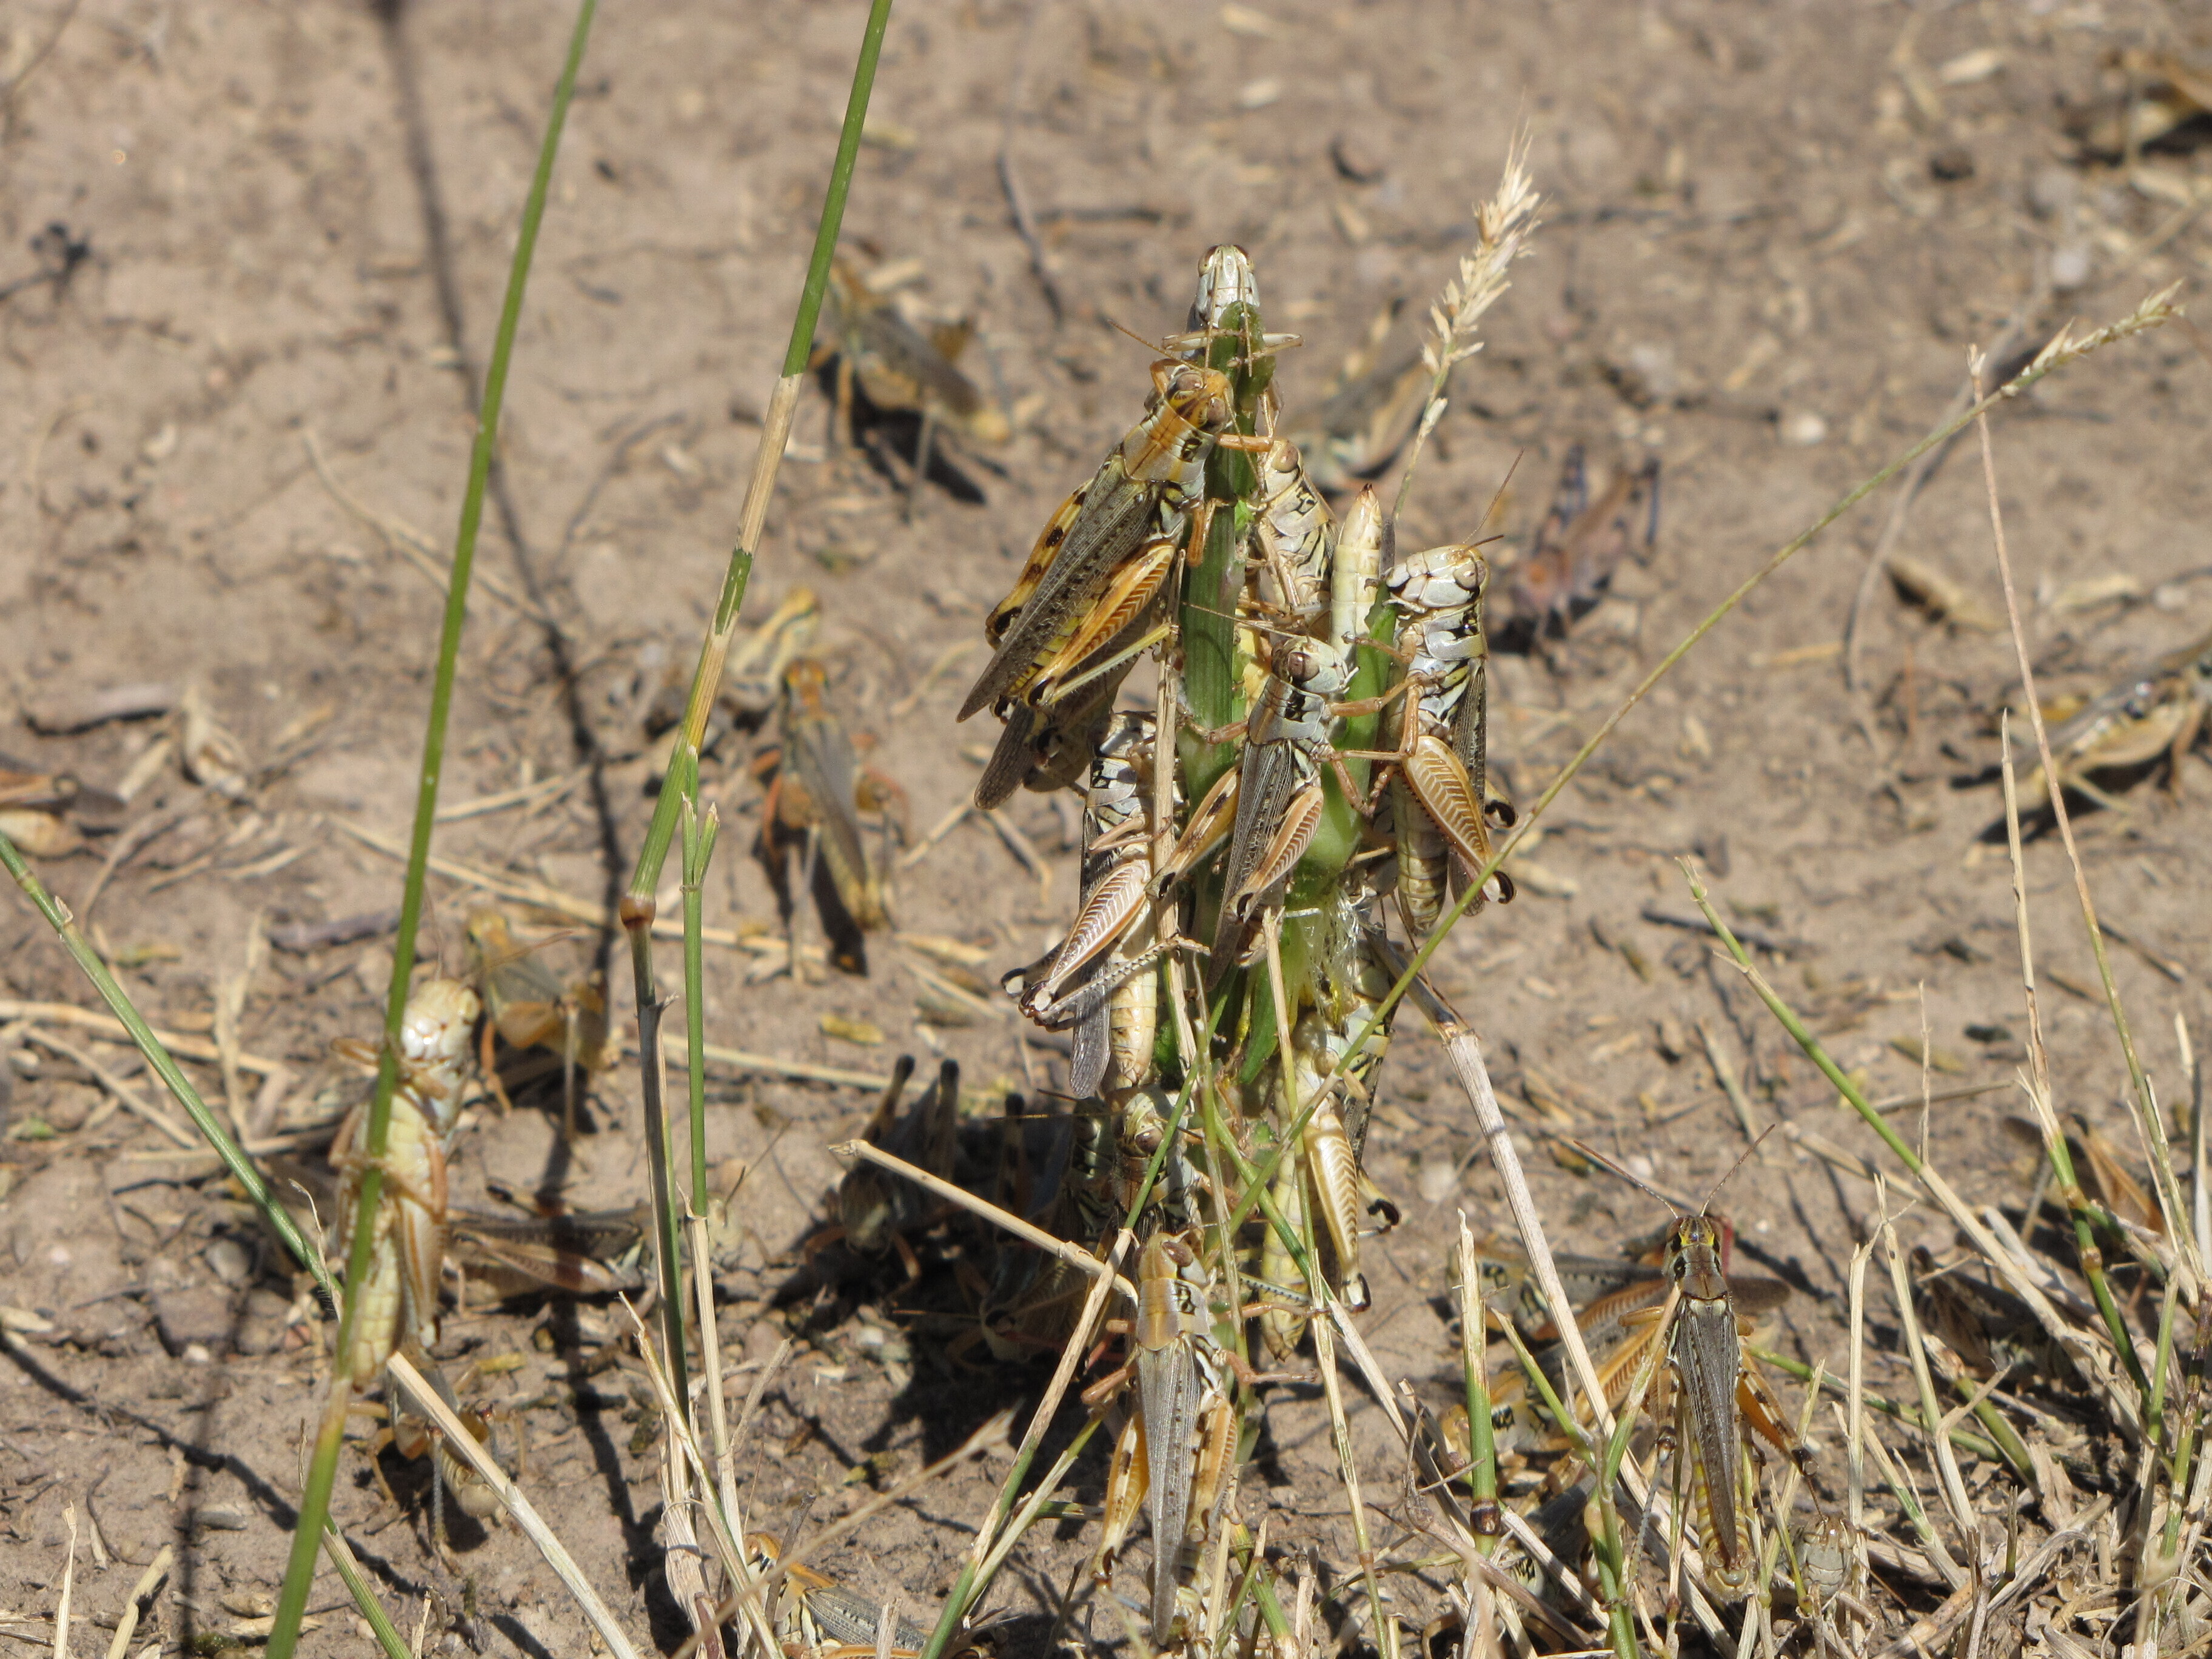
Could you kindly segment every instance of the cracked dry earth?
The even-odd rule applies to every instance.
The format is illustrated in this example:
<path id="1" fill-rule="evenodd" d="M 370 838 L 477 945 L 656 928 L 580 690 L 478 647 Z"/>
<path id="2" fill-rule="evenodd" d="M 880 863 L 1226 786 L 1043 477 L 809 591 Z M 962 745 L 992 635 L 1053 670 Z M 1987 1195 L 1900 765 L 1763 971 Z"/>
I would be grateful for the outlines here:
<path id="1" fill-rule="evenodd" d="M 1856 480 L 1924 433 L 2016 310 L 2033 339 L 2069 315 L 2105 321 L 2179 280 L 2186 301 L 2212 260 L 2207 156 L 2185 126 L 2133 172 L 2082 158 L 2068 114 L 2111 97 L 2127 48 L 2204 52 L 2203 18 L 2148 3 L 1856 6 L 1561 0 L 1539 7 L 1287 0 L 1200 9 L 1146 0 L 903 4 L 894 16 L 847 224 L 865 263 L 906 265 L 902 302 L 976 323 L 969 361 L 1015 417 L 998 453 L 951 455 L 908 520 L 883 467 L 828 436 L 825 401 L 810 388 L 769 518 L 749 611 L 798 586 L 821 595 L 833 702 L 906 793 L 918 836 L 971 789 L 988 733 L 952 720 L 980 625 L 1039 525 L 1135 414 L 1152 336 L 1180 327 L 1192 273 L 1210 245 L 1249 251 L 1274 325 L 1308 343 L 1283 368 L 1293 410 L 1321 395 L 1378 307 L 1419 317 L 1492 187 L 1516 123 L 1548 202 L 1534 251 L 1458 382 L 1401 534 L 1408 546 L 1469 536 L 1509 474 L 1500 558 L 1524 548 L 1567 447 L 1606 466 L 1659 456 L 1665 506 L 1656 560 L 1622 567 L 1609 597 L 1547 656 L 1504 658 L 1492 749 L 1525 801 L 1634 683 L 1734 583 Z M 264 946 L 393 904 L 440 602 L 428 559 L 454 520 L 484 350 L 567 17 L 540 3 L 493 8 L 25 0 L 0 14 L 0 749 L 11 769 L 66 774 L 120 799 L 40 863 L 144 1010 L 197 1057 L 234 1014 L 240 1070 L 189 1060 L 200 1089 L 233 1103 L 280 1169 L 310 1168 L 358 1079 L 328 1059 L 332 1039 L 373 1031 L 392 944 L 375 933 L 299 951 Z M 1694 854 L 1723 904 L 1787 949 L 1765 958 L 1848 1066 L 1880 1097 L 1918 1090 L 1923 1017 L 1940 1088 L 2004 1084 L 2021 1054 L 1992 712 L 2012 690 L 2002 635 L 1958 624 L 1997 609 L 1980 483 L 1962 447 L 1916 502 L 1899 550 L 1961 586 L 1974 605 L 1947 623 L 1874 592 L 1860 639 L 1856 691 L 1839 674 L 1838 639 L 1888 497 L 1843 522 L 1761 589 L 1633 714 L 1552 812 L 1519 866 L 1521 896 L 1447 945 L 1438 974 L 1487 1043 L 1556 1240 L 1606 1251 L 1656 1218 L 1637 1196 L 1559 1167 L 1544 1152 L 1567 1129 L 1695 1194 L 1737 1157 L 1743 1139 L 1711 1056 L 1741 1079 L 1748 1110 L 1865 1157 L 1875 1151 L 1734 977 L 1672 919 L 1691 913 L 1674 862 Z M 506 801 L 441 832 L 441 856 L 596 903 L 626 874 L 652 804 L 645 714 L 687 672 L 715 592 L 811 229 L 860 13 L 853 3 L 611 9 L 599 20 L 546 221 L 503 425 L 504 493 L 493 503 L 462 663 L 447 802 Z M 210 1161 L 176 1146 L 94 1079 L 155 1094 L 127 1050 L 29 1006 L 92 998 L 27 905 L 0 908 L 0 1644 L 46 1650 L 76 1523 L 76 1650 L 100 1644 L 145 1566 L 165 1547 L 176 1564 L 135 1646 L 167 1652 L 213 1634 L 249 1639 L 278 1579 L 323 1373 L 310 1303 Z M 796 1244 L 819 1219 L 865 1092 L 719 1068 L 712 1152 L 749 1169 L 720 1290 L 733 1389 L 797 1343 L 749 1440 L 744 1496 L 757 1525 L 831 1516 L 1034 1397 L 1042 1372 L 964 1369 L 895 1316 L 894 1284 L 802 1278 Z M 2074 368 L 1992 428 L 2028 628 L 2053 690 L 2081 688 L 2212 624 L 2203 456 L 2212 369 L 2173 329 Z M 507 1403 L 526 1449 L 523 1480 L 629 1628 L 673 1646 L 655 1539 L 657 1487 L 619 1307 L 520 1302 L 447 1322 L 450 1366 L 498 1361 L 477 1400 Z M 915 956 L 872 940 L 868 976 L 775 977 L 775 911 L 744 856 L 761 792 L 734 738 L 710 765 L 726 825 L 708 922 L 736 931 L 711 957 L 706 1018 L 716 1042 L 862 1075 L 942 1049 L 980 1090 L 1050 1085 L 1060 1061 L 1004 1011 L 918 1019 Z M 1503 1225 L 1470 1120 L 1428 1033 L 1400 1020 L 1369 1162 L 1408 1218 L 1376 1245 L 1364 1332 L 1384 1368 L 1421 1382 L 1446 1371 L 1444 1240 L 1455 1211 Z M 2170 1099 L 2176 1015 L 2201 1040 L 2208 959 L 2201 805 L 2212 777 L 2182 762 L 2177 792 L 2145 783 L 2082 824 L 2114 969 Z M 337 1516 L 410 1632 L 428 1599 L 425 1644 L 584 1652 L 588 1638 L 550 1574 L 509 1528 L 429 1546 L 424 1474 L 387 1457 L 400 1508 L 349 1455 Z M 1004 814 L 1040 859 L 1040 878 L 978 820 L 962 823 L 898 876 L 900 928 L 954 941 L 986 981 L 1031 958 L 1070 913 L 1073 815 L 1018 798 Z M 1723 1198 L 1745 1252 L 1797 1293 L 1774 1340 L 1800 1356 L 1833 1355 L 1844 1266 L 1875 1199 L 1864 1183 L 1779 1135 Z M 627 1205 L 643 1193 L 634 1054 L 602 1081 L 572 1153 L 542 1092 L 504 1115 L 473 1110 L 455 1158 L 460 1200 L 562 1181 L 577 1205 Z M 2055 844 L 2030 847 L 2063 1101 L 2112 1130 L 2118 1069 Z M 826 1565 L 927 1615 L 964 1555 L 997 1468 L 971 1465 L 872 1523 Z M 1279 1542 L 1350 1559 L 1344 1504 L 1316 1389 L 1277 1389 L 1242 1500 Z M 38 720 L 116 686 L 161 682 L 236 741 L 234 793 L 191 781 L 178 713 L 57 731 Z M 1973 1202 L 2016 1194 L 2001 1091 L 1940 1104 L 1926 1127 L 1933 1157 Z M 1077 1572 L 1090 1547 L 1073 1523 L 1035 1536 L 994 1601 L 1034 1616 Z M 1402 1515 L 1399 1472 L 1379 1415 L 1355 1399 L 1352 1430 L 1377 1502 Z M 421 943 L 452 966 L 479 892 L 450 877 Z M 334 1579 L 318 1580 L 307 1652 L 366 1647 Z M 1060 310 L 1048 301 L 1008 215 L 1002 144 L 1040 233 Z M 565 974 L 587 965 L 579 933 L 546 952 Z M 1103 1468 L 1085 1461 L 1068 1495 L 1095 1500 Z"/>

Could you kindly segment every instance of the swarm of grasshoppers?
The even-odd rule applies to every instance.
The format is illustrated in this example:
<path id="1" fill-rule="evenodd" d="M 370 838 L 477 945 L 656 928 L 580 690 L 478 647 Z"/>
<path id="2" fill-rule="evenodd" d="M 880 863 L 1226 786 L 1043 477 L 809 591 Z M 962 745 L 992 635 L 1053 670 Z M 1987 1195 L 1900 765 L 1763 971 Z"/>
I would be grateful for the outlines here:
<path id="1" fill-rule="evenodd" d="M 985 631 L 994 653 L 962 706 L 963 720 L 990 708 L 1005 724 L 975 799 L 987 811 L 1026 789 L 1082 788 L 1085 801 L 1079 910 L 1064 938 L 1005 985 L 1026 1017 L 1070 1038 L 1071 1148 L 1047 1224 L 1089 1246 L 1133 1225 L 1137 1304 L 1109 1327 L 1127 1338 L 1128 1358 L 1085 1395 L 1096 1409 L 1121 1409 L 1097 1559 L 1102 1583 L 1141 1509 L 1153 1534 L 1151 1595 L 1126 1608 L 1155 1647 L 1212 1641 L 1226 1613 L 1185 1575 L 1186 1551 L 1217 1555 L 1256 1402 L 1255 1352 L 1289 1365 L 1317 1305 L 1366 1306 L 1360 1241 L 1395 1211 L 1364 1176 L 1360 1158 L 1388 1031 L 1385 895 L 1418 941 L 1492 860 L 1491 827 L 1513 820 L 1486 764 L 1486 562 L 1473 546 L 1443 546 L 1392 560 L 1391 530 L 1371 489 L 1336 515 L 1282 429 L 1273 384 L 1275 354 L 1297 342 L 1263 331 L 1256 280 L 1243 252 L 1222 246 L 1206 258 L 1187 332 L 1164 341 L 1143 412 L 1051 519 Z M 1064 1341 L 1082 1286 L 1036 1267 L 983 1307 L 994 1343 Z M 1512 897 L 1510 880 L 1492 872 L 1469 905 Z"/>

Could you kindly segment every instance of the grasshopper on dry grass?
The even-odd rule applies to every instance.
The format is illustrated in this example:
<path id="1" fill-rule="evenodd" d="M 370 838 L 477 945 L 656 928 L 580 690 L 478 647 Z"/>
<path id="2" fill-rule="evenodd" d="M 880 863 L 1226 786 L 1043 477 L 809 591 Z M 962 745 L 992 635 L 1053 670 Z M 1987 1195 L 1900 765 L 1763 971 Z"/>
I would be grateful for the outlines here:
<path id="1" fill-rule="evenodd" d="M 2207 708 L 2212 708 L 2212 634 L 2120 678 L 2060 719 L 2048 732 L 2052 756 L 2063 787 L 2112 810 L 2121 806 L 2107 787 L 2163 763 L 2168 791 L 2179 794 L 2182 761 L 2205 733 Z M 2048 782 L 2039 764 L 2020 787 L 2022 810 L 2046 808 L 2049 799 Z"/>

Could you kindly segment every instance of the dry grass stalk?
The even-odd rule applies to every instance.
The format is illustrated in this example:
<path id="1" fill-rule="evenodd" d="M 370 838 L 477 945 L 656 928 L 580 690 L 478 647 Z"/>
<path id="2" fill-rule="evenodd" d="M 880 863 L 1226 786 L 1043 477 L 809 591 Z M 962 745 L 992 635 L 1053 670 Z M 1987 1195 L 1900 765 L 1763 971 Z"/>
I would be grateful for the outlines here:
<path id="1" fill-rule="evenodd" d="M 638 1651 L 559 1540 L 487 1450 L 403 1354 L 395 1352 L 387 1363 L 388 1371 L 410 1397 L 410 1408 L 428 1419 L 444 1437 L 447 1448 L 471 1465 L 571 1593 L 600 1639 L 617 1659 L 638 1659 Z"/>

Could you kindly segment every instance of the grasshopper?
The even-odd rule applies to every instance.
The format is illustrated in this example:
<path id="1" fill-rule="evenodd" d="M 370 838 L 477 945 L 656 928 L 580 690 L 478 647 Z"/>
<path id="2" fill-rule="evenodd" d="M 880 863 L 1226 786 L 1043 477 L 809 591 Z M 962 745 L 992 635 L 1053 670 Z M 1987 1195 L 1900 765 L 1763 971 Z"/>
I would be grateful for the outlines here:
<path id="1" fill-rule="evenodd" d="M 374 1226 L 372 1254 L 349 1352 L 340 1358 L 357 1390 L 366 1389 L 403 1340 L 429 1350 L 438 1334 L 438 1299 L 447 1229 L 446 1155 L 457 1121 L 474 1024 L 482 1006 L 476 994 L 458 980 L 432 977 L 410 993 L 400 1027 L 398 1083 L 392 1097 L 387 1142 L 380 1164 L 385 1177 Z M 337 1234 L 341 1250 L 351 1248 L 363 1177 L 369 1169 L 367 1112 L 357 1105 L 339 1128 L 329 1159 L 342 1177 Z M 347 1042 L 342 1050 L 362 1063 L 374 1064 L 375 1050 L 368 1045 Z"/>
<path id="2" fill-rule="evenodd" d="M 1711 1193 L 1697 1213 L 1684 1215 L 1662 1194 L 1607 1156 L 1576 1141 L 1575 1150 L 1675 1210 L 1665 1248 L 1663 1280 L 1680 1298 L 1670 1328 L 1659 1331 L 1667 1290 L 1632 1286 L 1613 1294 L 1616 1298 L 1642 1297 L 1644 1305 L 1610 1314 L 1623 1328 L 1651 1328 L 1650 1342 L 1664 1342 L 1667 1362 L 1654 1384 L 1647 1410 L 1659 1430 L 1659 1449 L 1676 1462 L 1676 1522 L 1682 1517 L 1681 1479 L 1686 1473 L 1709 1578 L 1728 1599 L 1739 1599 L 1750 1590 L 1753 1564 L 1747 1504 L 1757 1493 L 1753 1464 L 1762 1460 L 1754 1436 L 1791 1460 L 1810 1480 L 1810 1452 L 1800 1443 L 1771 1387 L 1742 1353 L 1742 1339 L 1755 1321 L 1747 1306 L 1739 1306 L 1724 1266 L 1729 1234 L 1711 1212 Z M 1632 1369 L 1625 1359 L 1618 1374 L 1625 1380 Z"/>
<path id="3" fill-rule="evenodd" d="M 640 1289 L 643 1282 L 635 1258 L 644 1239 L 648 1212 L 643 1202 L 621 1209 L 516 1216 L 449 1210 L 450 1253 L 462 1273 L 489 1283 L 497 1296 L 520 1296 L 548 1291 L 572 1296 L 611 1295 Z"/>
<path id="4" fill-rule="evenodd" d="M 855 387 L 873 411 L 911 414 L 919 417 L 909 496 L 928 476 L 934 438 L 939 428 L 950 428 L 974 441 L 996 447 L 1012 435 L 1006 414 L 956 364 L 969 337 L 965 325 L 922 334 L 887 297 L 875 293 L 842 258 L 834 262 L 823 308 L 828 341 L 817 340 L 814 361 L 817 366 L 836 356 L 836 416 L 847 446 L 853 447 Z"/>
<path id="5" fill-rule="evenodd" d="M 1362 478 L 1370 478 L 1386 469 L 1410 435 L 1428 398 L 1435 377 L 1418 349 L 1346 379 L 1306 416 L 1292 423 L 1289 432 L 1310 454 L 1312 480 L 1323 489 L 1334 493 L 1350 489 Z"/>
<path id="6" fill-rule="evenodd" d="M 480 1065 L 487 1082 L 503 1106 L 512 1106 L 494 1062 L 495 1040 L 503 1040 L 512 1050 L 546 1048 L 560 1057 L 563 1083 L 564 1127 L 569 1139 L 574 1139 L 574 1073 L 580 1066 L 588 1075 L 606 1067 L 607 1022 L 604 994 L 596 981 L 569 988 L 530 949 L 516 945 L 506 915 L 489 908 L 470 917 L 465 933 L 471 973 L 488 1013 L 481 1039 Z"/>
<path id="7" fill-rule="evenodd" d="M 1276 438 L 1258 461 L 1258 508 L 1253 522 L 1254 560 L 1262 578 L 1261 601 L 1292 632 L 1309 633 L 1329 610 L 1335 517 L 1306 472 L 1298 447 L 1286 439 Z"/>
<path id="8" fill-rule="evenodd" d="M 1401 744 L 1406 756 L 1391 782 L 1392 817 L 1398 847 L 1398 902 L 1410 937 L 1419 941 L 1434 928 L 1443 912 L 1447 880 L 1455 896 L 1491 857 L 1490 823 L 1510 825 L 1515 817 L 1510 803 L 1491 798 L 1486 747 L 1487 646 L 1480 613 L 1488 568 L 1471 546 L 1447 546 L 1413 554 L 1386 577 L 1393 604 L 1402 614 L 1414 648 L 1406 682 L 1419 688 L 1418 697 L 1402 703 Z M 1515 894 L 1511 880 L 1500 870 L 1490 880 L 1501 903 Z"/>
<path id="9" fill-rule="evenodd" d="M 820 604 L 813 590 L 799 585 L 790 589 L 769 616 L 729 655 L 720 700 L 750 724 L 757 724 L 776 709 L 786 669 L 793 659 L 811 651 L 820 629 Z M 681 717 L 682 707 L 678 702 L 670 723 Z"/>
<path id="10" fill-rule="evenodd" d="M 1806 1468 L 1810 1454 L 1799 1443 L 1771 1389 L 1741 1354 L 1741 1336 L 1751 1318 L 1733 1302 L 1731 1284 L 1720 1267 L 1720 1231 L 1707 1213 L 1679 1218 L 1668 1248 L 1666 1276 L 1681 1292 L 1668 1358 L 1650 1410 L 1661 1426 L 1661 1445 L 1687 1465 L 1699 1522 L 1700 1542 L 1714 1584 L 1733 1599 L 1748 1592 L 1753 1561 L 1747 1517 L 1741 1506 L 1754 1486 L 1747 1479 L 1746 1450 L 1758 1455 L 1752 1432 Z M 1674 1421 L 1668 1425 L 1668 1395 L 1674 1396 Z M 1656 1310 L 1640 1316 L 1656 1324 Z"/>
<path id="11" fill-rule="evenodd" d="M 788 1569 L 782 1583 L 787 1607 L 779 1620 L 779 1633 L 789 1651 L 799 1651 L 828 1659 L 863 1659 L 878 1652 L 884 1608 L 849 1591 L 830 1577 L 799 1563 Z M 925 1648 L 931 1632 L 908 1618 L 894 1616 L 888 1651 L 897 1659 L 914 1659 Z M 748 1561 L 757 1574 L 770 1571 L 783 1561 L 784 1543 L 775 1534 L 755 1530 L 744 1540 Z M 974 1651 L 973 1641 L 959 1640 L 945 1650 L 949 1659 Z"/>
<path id="12" fill-rule="evenodd" d="M 929 1173 L 951 1180 L 956 1169 L 959 1067 L 957 1060 L 944 1060 L 936 1084 L 902 1117 L 897 1109 L 902 1089 L 914 1067 L 911 1056 L 901 1055 L 878 1106 L 861 1133 L 865 1141 L 884 1147 Z M 837 1200 L 841 1225 L 838 1233 L 850 1247 L 867 1255 L 880 1255 L 886 1248 L 896 1248 L 910 1280 L 921 1278 L 921 1264 L 905 1235 L 923 1226 L 938 1210 L 938 1203 L 905 1179 L 863 1161 L 847 1171 L 839 1183 Z"/>
<path id="13" fill-rule="evenodd" d="M 1331 742 L 1339 718 L 1375 710 L 1401 696 L 1413 682 L 1376 699 L 1339 701 L 1352 678 L 1347 652 L 1334 641 L 1294 637 L 1277 641 L 1258 705 L 1244 724 L 1245 749 L 1235 774 L 1235 807 L 1222 904 L 1206 979 L 1208 993 L 1245 957 L 1260 909 L 1276 900 L 1319 829 L 1326 803 L 1322 768 L 1332 768 L 1345 794 L 1363 814 L 1372 814 L 1374 800 L 1353 781 L 1344 763 L 1358 758 L 1395 763 L 1402 757 L 1396 750 L 1342 750 Z M 1170 868 L 1188 860 L 1188 835 L 1170 860 Z M 1211 796 L 1192 817 L 1195 828 L 1213 804 Z"/>
<path id="14" fill-rule="evenodd" d="M 1097 1561 L 1099 1576 L 1106 1576 L 1141 1503 L 1150 1521 L 1154 1548 L 1152 1638 L 1157 1646 L 1167 1644 L 1177 1610 L 1176 1589 L 1180 1553 L 1194 1523 L 1208 1524 L 1234 1449 L 1237 1419 L 1228 1376 L 1242 1364 L 1212 1340 L 1211 1310 L 1201 1287 L 1183 1276 L 1197 1262 L 1188 1246 L 1162 1231 L 1147 1238 L 1139 1258 L 1134 1321 L 1127 1327 L 1133 1352 L 1126 1364 L 1085 1391 L 1084 1402 L 1094 1409 L 1134 1378 L 1139 1407 L 1117 1440 L 1109 1470 Z"/>
<path id="15" fill-rule="evenodd" d="M 1162 591 L 1182 531 L 1206 516 L 1203 494 L 1205 463 L 1232 418 L 1228 378 L 1218 372 L 1167 358 L 1153 364 L 1154 391 L 1143 417 L 1110 452 L 1092 480 L 1067 499 L 1041 534 L 1013 594 L 987 621 L 987 639 L 997 629 L 996 651 L 957 713 L 963 721 L 987 706 L 1042 705 L 1056 700 L 1061 688 Z"/>
<path id="16" fill-rule="evenodd" d="M 882 859 L 870 854 L 858 815 L 865 811 L 878 813 L 886 836 L 891 832 L 891 802 L 904 820 L 904 793 L 894 781 L 856 763 L 851 738 L 826 702 L 827 671 L 817 659 L 800 656 L 788 663 L 783 672 L 780 719 L 782 743 L 755 765 L 757 771 L 774 770 L 754 850 L 785 900 L 791 969 L 797 975 L 796 907 L 786 885 L 782 836 L 804 836 L 804 885 L 813 892 L 834 932 L 845 921 L 864 933 L 888 927 Z M 838 964 L 849 971 L 866 972 L 857 944 L 848 939 L 837 954 Z M 817 876 L 826 870 L 830 890 L 823 892 Z"/>
<path id="17" fill-rule="evenodd" d="M 1656 547 L 1659 508 L 1659 464 L 1655 457 L 1636 471 L 1616 471 L 1607 489 L 1594 502 L 1589 499 L 1583 448 L 1578 443 L 1568 450 L 1553 505 L 1537 532 L 1528 556 L 1515 573 L 1509 629 L 1519 647 L 1548 638 L 1564 638 L 1571 622 L 1596 606 L 1625 554 L 1645 563 Z"/>
<path id="18" fill-rule="evenodd" d="M 2048 736 L 2062 786 L 2111 809 L 2118 804 L 2093 781 L 2093 774 L 2126 775 L 2165 760 L 2167 788 L 2179 793 L 2181 761 L 2204 732 L 2207 708 L 2212 706 L 2212 634 L 2166 655 L 2142 671 L 2125 676 L 2051 728 Z M 2021 787 L 2022 806 L 2041 806 L 2049 801 L 2049 786 L 2039 765 Z"/>
<path id="19" fill-rule="evenodd" d="M 1149 806 L 1156 721 L 1149 713 L 1125 712 L 1115 716 L 1093 760 L 1085 817 L 1082 899 L 1077 919 L 1060 945 L 1043 960 L 1006 977 L 1005 985 L 1024 1014 L 1049 1030 L 1073 1027 L 1077 1036 L 1068 1087 L 1078 1099 L 1097 1093 L 1110 1076 L 1113 1090 L 1133 1088 L 1149 1066 L 1158 1015 L 1158 987 L 1152 970 L 1163 952 L 1157 945 L 1129 950 L 1130 938 L 1152 909 L 1152 853 Z"/>

